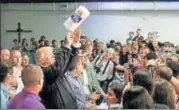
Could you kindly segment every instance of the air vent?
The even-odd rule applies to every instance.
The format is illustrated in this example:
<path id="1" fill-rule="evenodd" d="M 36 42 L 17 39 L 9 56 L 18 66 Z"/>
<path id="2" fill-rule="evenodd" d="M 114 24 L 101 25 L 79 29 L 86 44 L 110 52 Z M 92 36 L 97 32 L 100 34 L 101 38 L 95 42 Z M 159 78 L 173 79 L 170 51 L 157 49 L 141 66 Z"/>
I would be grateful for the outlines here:
<path id="1" fill-rule="evenodd" d="M 62 8 L 68 8 L 68 5 L 66 4 L 60 4 L 59 7 Z"/>
<path id="2" fill-rule="evenodd" d="M 75 4 L 73 3 L 55 3 L 55 10 L 74 10 L 75 8 Z"/>

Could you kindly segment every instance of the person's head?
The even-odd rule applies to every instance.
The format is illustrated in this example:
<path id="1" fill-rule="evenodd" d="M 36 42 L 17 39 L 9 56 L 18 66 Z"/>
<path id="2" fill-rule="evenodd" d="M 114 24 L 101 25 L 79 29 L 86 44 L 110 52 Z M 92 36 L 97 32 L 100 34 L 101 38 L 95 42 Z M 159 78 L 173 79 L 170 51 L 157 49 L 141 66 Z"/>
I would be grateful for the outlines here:
<path id="1" fill-rule="evenodd" d="M 153 90 L 153 85 L 154 87 L 153 82 L 152 75 L 146 70 L 141 70 L 137 71 L 135 74 L 134 72 L 133 79 L 133 85 L 138 85 L 143 87 L 147 90 L 149 94 L 152 94 Z"/>
<path id="2" fill-rule="evenodd" d="M 135 43 L 131 45 L 131 51 L 137 53 L 138 53 L 138 44 Z"/>
<path id="3" fill-rule="evenodd" d="M 163 43 L 162 43 L 159 45 L 159 49 L 163 51 L 165 49 L 166 45 Z"/>
<path id="4" fill-rule="evenodd" d="M 93 48 L 95 51 L 97 49 L 97 45 L 99 41 L 97 40 L 99 39 L 95 39 L 94 41 L 93 39 L 93 45 L 94 43 Z"/>
<path id="5" fill-rule="evenodd" d="M 22 41 L 22 42 L 27 43 L 27 39 L 23 38 Z"/>
<path id="6" fill-rule="evenodd" d="M 34 41 L 34 45 L 36 48 L 37 50 L 38 46 L 39 46 L 37 41 Z"/>
<path id="7" fill-rule="evenodd" d="M 107 98 L 107 100 L 108 104 L 112 104 L 121 103 L 122 99 L 122 93 L 124 88 L 124 84 L 120 83 L 121 82 L 117 80 L 113 80 L 109 85 L 107 94 L 109 95 Z"/>
<path id="8" fill-rule="evenodd" d="M 97 45 L 97 51 L 103 51 L 104 49 L 104 43 L 102 42 L 98 42 Z"/>
<path id="9" fill-rule="evenodd" d="M 45 46 L 45 41 L 43 40 L 39 40 L 39 46 Z"/>
<path id="10" fill-rule="evenodd" d="M 50 42 L 47 40 L 45 40 L 45 46 L 50 46 Z"/>
<path id="11" fill-rule="evenodd" d="M 21 78 L 24 85 L 24 88 L 30 90 L 28 89 L 33 90 L 30 92 L 33 92 L 37 94 L 41 91 L 43 84 L 43 72 L 41 68 L 42 67 L 40 67 L 36 65 L 30 64 L 26 66 L 25 66 L 22 71 L 22 75 Z"/>
<path id="12" fill-rule="evenodd" d="M 58 45 L 58 44 L 56 40 L 52 40 L 52 45 L 53 47 L 57 47 Z"/>
<path id="13" fill-rule="evenodd" d="M 21 66 L 22 59 L 22 55 L 21 55 L 20 51 L 16 50 L 12 50 L 10 54 L 10 58 L 12 62 L 13 66 Z"/>
<path id="14" fill-rule="evenodd" d="M 131 86 L 125 90 L 123 96 L 123 109 L 154 109 L 154 104 L 153 100 L 149 94 L 148 93 L 146 89 L 140 86 Z"/>
<path id="15" fill-rule="evenodd" d="M 115 45 L 116 47 L 115 43 L 111 43 L 106 47 L 115 49 Z"/>
<path id="16" fill-rule="evenodd" d="M 2 83 L 6 86 L 7 86 L 8 89 L 11 87 L 9 86 L 16 85 L 17 82 L 16 77 L 17 69 L 14 67 L 13 66 L 11 61 L 9 60 L 1 60 L 0 69 L 0 83 Z"/>
<path id="17" fill-rule="evenodd" d="M 153 69 L 157 68 L 158 64 L 157 62 L 158 60 L 158 55 L 157 57 L 156 53 L 152 52 L 150 52 L 144 57 L 145 61 L 144 59 L 145 62 L 144 62 L 147 69 L 151 68 L 149 67 L 155 67 Z"/>
<path id="18" fill-rule="evenodd" d="M 46 36 L 42 35 L 41 38 L 41 40 L 46 40 Z"/>
<path id="19" fill-rule="evenodd" d="M 171 60 L 175 62 L 179 63 L 179 55 L 175 54 L 172 54 L 170 57 Z"/>
<path id="20" fill-rule="evenodd" d="M 172 70 L 173 76 L 179 78 L 179 64 L 177 62 L 173 61 L 169 61 L 168 63 L 167 61 L 167 66 Z"/>
<path id="21" fill-rule="evenodd" d="M 86 51 L 89 56 L 92 54 L 93 49 L 93 45 L 91 41 L 89 40 L 87 40 L 86 43 L 81 46 L 81 49 L 85 51 Z"/>
<path id="22" fill-rule="evenodd" d="M 88 37 L 86 36 L 80 36 L 80 42 L 83 46 L 85 44 L 88 39 Z"/>
<path id="23" fill-rule="evenodd" d="M 122 47 L 122 53 L 125 55 L 127 52 L 127 46 L 125 45 L 123 46 Z"/>
<path id="24" fill-rule="evenodd" d="M 84 69 L 86 67 L 87 59 L 86 59 L 88 54 L 85 50 L 81 49 L 79 49 L 78 52 L 77 56 L 80 58 L 81 58 L 82 64 L 84 65 Z"/>
<path id="25" fill-rule="evenodd" d="M 155 85 L 153 94 L 153 98 L 155 102 L 156 103 L 163 104 L 167 105 L 170 109 L 175 109 L 176 107 L 176 95 L 174 87 L 167 81 L 163 79 L 159 79 L 155 81 Z"/>
<path id="26" fill-rule="evenodd" d="M 173 75 L 173 72 L 172 71 L 169 67 L 165 65 L 163 65 L 159 66 L 154 72 L 153 77 L 154 80 L 161 78 L 168 80 L 172 80 L 171 79 Z"/>
<path id="27" fill-rule="evenodd" d="M 43 48 L 39 48 L 36 52 L 35 58 L 36 62 L 37 65 L 44 66 L 48 66 L 54 63 L 55 61 L 55 59 L 52 48 L 50 47 L 41 47 Z"/>
<path id="28" fill-rule="evenodd" d="M 78 77 L 79 77 L 83 70 L 84 66 L 82 62 L 82 61 L 81 57 L 77 56 L 75 56 L 72 60 L 68 68 L 68 70 L 72 72 L 73 76 Z"/>
<path id="29" fill-rule="evenodd" d="M 23 38 L 22 40 L 22 44 L 23 46 L 27 46 L 28 45 L 27 40 L 28 39 Z"/>
<path id="30" fill-rule="evenodd" d="M 115 40 L 110 40 L 110 42 L 109 46 L 110 44 L 109 48 L 111 48 L 115 49 Z"/>
<path id="31" fill-rule="evenodd" d="M 134 32 L 129 32 L 129 37 L 133 37 L 134 36 Z"/>
<path id="32" fill-rule="evenodd" d="M 155 52 L 150 52 L 145 56 L 146 60 L 156 60 L 158 57 Z"/>
<path id="33" fill-rule="evenodd" d="M 155 48 L 156 42 L 149 42 L 148 44 L 148 48 L 151 49 L 149 50 L 155 52 L 157 50 Z M 155 43 L 155 44 L 154 45 L 154 43 Z"/>
<path id="34" fill-rule="evenodd" d="M 22 67 L 24 67 L 28 65 L 29 63 L 29 57 L 26 55 L 22 55 L 22 64 L 21 62 Z"/>
<path id="35" fill-rule="evenodd" d="M 13 40 L 14 45 L 18 44 L 18 40 L 16 39 Z"/>
<path id="36" fill-rule="evenodd" d="M 153 41 L 154 39 L 154 33 L 153 32 L 149 32 L 148 35 L 148 39 L 149 41 Z"/>
<path id="37" fill-rule="evenodd" d="M 108 48 L 104 56 L 104 58 L 108 60 L 112 58 L 113 56 L 114 58 L 115 52 L 113 48 Z"/>
<path id="38" fill-rule="evenodd" d="M 35 38 L 33 36 L 31 39 L 32 45 L 35 41 Z"/>
<path id="39" fill-rule="evenodd" d="M 116 41 L 115 48 L 117 51 L 121 51 L 122 50 L 122 46 L 121 42 L 117 42 Z"/>
<path id="40" fill-rule="evenodd" d="M 115 40 L 110 40 L 110 44 L 114 44 L 115 42 Z"/>
<path id="41" fill-rule="evenodd" d="M 64 47 L 65 45 L 65 40 L 61 40 L 60 43 L 61 47 Z"/>
<path id="42" fill-rule="evenodd" d="M 96 40 L 93 40 L 93 44 L 96 45 L 97 45 L 98 41 L 98 39 L 94 39 Z"/>
<path id="43" fill-rule="evenodd" d="M 149 53 L 150 51 L 149 46 L 148 48 L 148 43 L 145 41 L 141 41 L 139 44 L 139 50 L 143 52 L 145 55 Z"/>
<path id="44" fill-rule="evenodd" d="M 141 33 L 141 29 L 137 29 L 136 31 L 137 35 L 140 35 Z"/>
<path id="45" fill-rule="evenodd" d="M 152 59 L 150 60 L 145 60 L 144 62 L 144 66 L 152 75 L 152 77 L 154 72 L 158 66 L 157 60 Z"/>
<path id="46" fill-rule="evenodd" d="M 10 51 L 8 49 L 4 48 L 2 49 L 1 50 L 1 58 L 0 59 L 3 60 L 9 60 L 10 56 Z"/>

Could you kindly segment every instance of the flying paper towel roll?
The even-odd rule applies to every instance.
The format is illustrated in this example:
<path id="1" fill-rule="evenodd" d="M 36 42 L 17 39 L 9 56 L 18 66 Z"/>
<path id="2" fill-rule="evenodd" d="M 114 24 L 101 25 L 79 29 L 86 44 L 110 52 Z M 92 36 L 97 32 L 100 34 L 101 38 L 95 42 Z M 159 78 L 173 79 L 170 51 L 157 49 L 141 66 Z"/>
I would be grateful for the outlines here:
<path id="1" fill-rule="evenodd" d="M 90 12 L 86 9 L 87 8 L 83 6 L 79 6 L 75 11 L 64 23 L 65 28 L 70 31 L 74 32 L 81 24 L 90 14 Z"/>

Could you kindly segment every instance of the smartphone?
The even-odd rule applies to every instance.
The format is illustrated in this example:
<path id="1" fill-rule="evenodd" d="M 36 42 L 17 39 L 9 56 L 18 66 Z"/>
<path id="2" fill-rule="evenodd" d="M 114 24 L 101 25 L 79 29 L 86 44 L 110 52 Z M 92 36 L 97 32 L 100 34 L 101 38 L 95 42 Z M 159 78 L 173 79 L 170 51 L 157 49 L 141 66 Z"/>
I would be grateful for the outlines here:
<path id="1" fill-rule="evenodd" d="M 170 62 L 171 61 L 173 60 L 170 58 L 166 58 L 166 63 Z"/>

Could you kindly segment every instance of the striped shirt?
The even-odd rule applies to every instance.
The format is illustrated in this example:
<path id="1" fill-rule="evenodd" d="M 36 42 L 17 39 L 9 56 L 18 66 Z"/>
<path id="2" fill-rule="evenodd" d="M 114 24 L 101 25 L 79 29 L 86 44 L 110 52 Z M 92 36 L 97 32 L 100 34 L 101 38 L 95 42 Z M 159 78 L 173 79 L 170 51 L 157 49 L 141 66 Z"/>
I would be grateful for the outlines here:
<path id="1" fill-rule="evenodd" d="M 71 72 L 67 71 L 65 75 L 66 75 L 66 76 L 73 91 L 75 95 L 77 102 L 78 109 L 85 109 L 85 107 L 89 100 L 90 100 L 90 97 L 87 93 L 86 95 L 78 78 L 79 77 L 74 77 Z"/>

